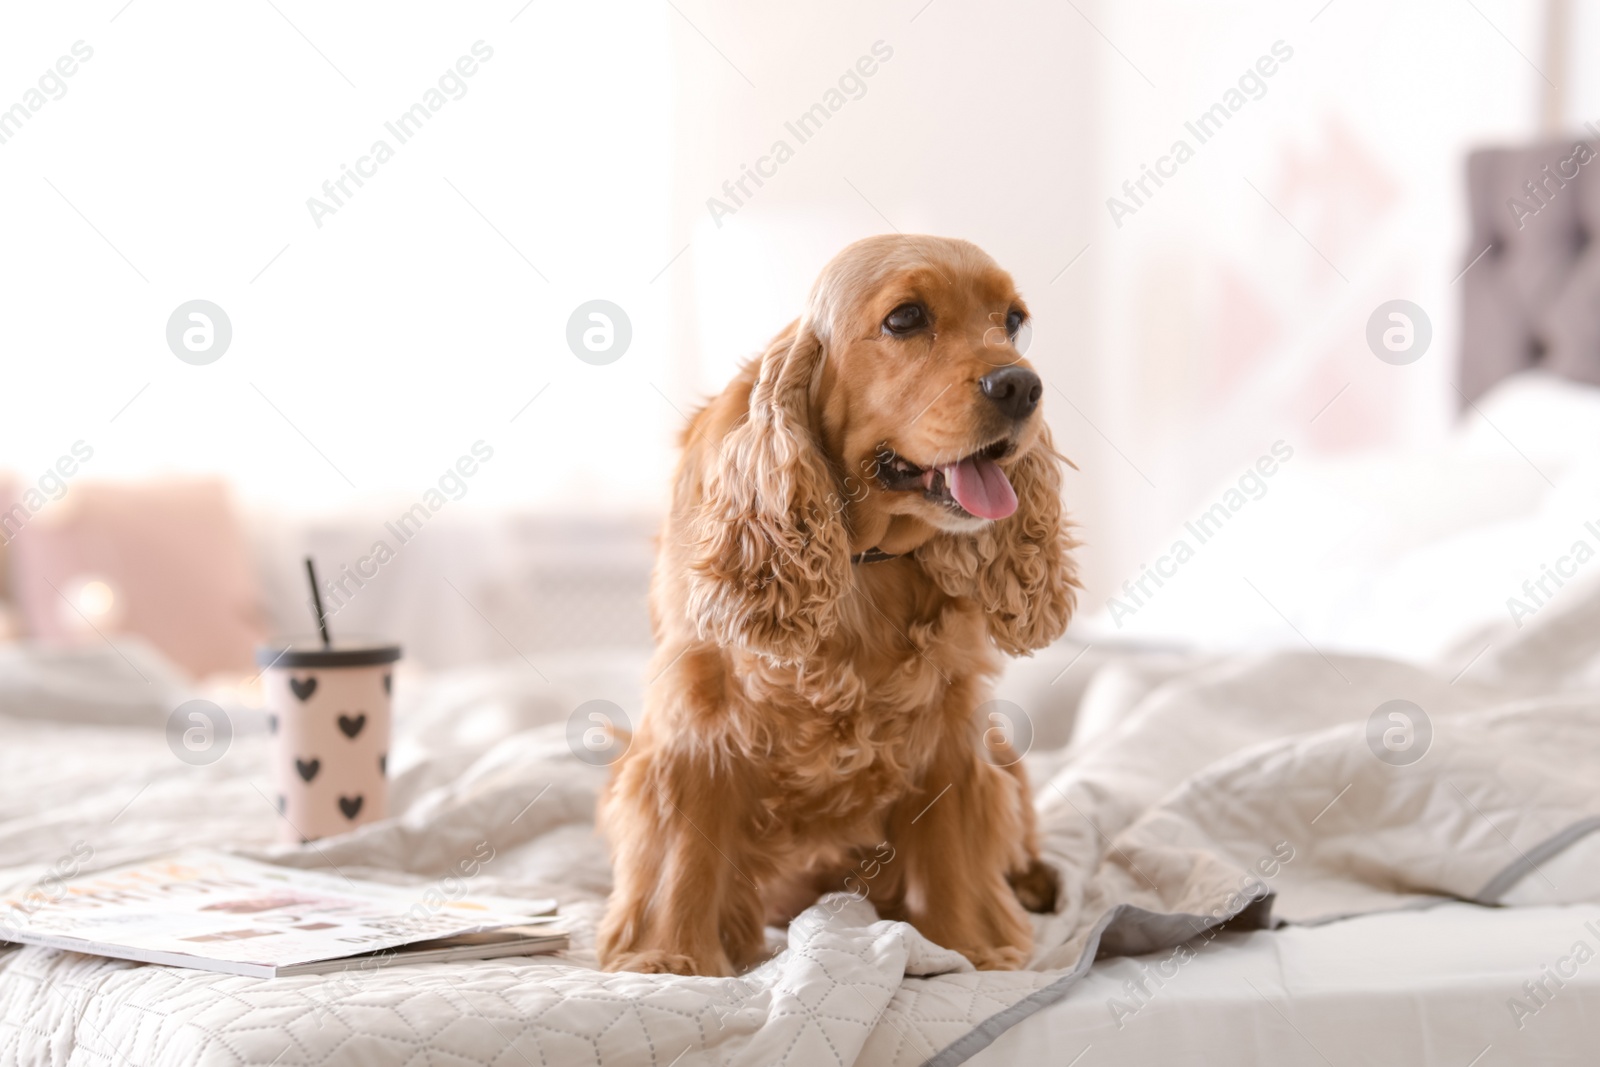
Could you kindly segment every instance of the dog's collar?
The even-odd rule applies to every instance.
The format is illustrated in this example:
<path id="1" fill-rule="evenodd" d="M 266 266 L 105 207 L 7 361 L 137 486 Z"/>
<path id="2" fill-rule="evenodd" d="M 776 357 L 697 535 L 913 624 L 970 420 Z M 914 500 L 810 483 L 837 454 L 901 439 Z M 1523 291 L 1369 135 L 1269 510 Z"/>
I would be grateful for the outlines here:
<path id="1" fill-rule="evenodd" d="M 892 554 L 883 551 L 877 547 L 873 547 L 862 553 L 851 556 L 851 563 L 856 564 L 867 564 L 887 561 L 902 558 L 903 554 Z"/>

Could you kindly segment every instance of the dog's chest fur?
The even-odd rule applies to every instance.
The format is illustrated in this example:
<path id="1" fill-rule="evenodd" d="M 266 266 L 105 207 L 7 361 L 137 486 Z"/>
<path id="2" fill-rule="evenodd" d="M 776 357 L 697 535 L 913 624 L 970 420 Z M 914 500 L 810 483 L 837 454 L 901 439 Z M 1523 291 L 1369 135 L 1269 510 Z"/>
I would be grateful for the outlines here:
<path id="1" fill-rule="evenodd" d="M 854 592 L 840 628 L 804 667 L 775 667 L 754 657 L 734 656 L 732 688 L 764 714 L 736 718 L 761 728 L 740 731 L 736 742 L 740 755 L 762 768 L 771 785 L 764 805 L 775 819 L 830 832 L 833 820 L 872 822 L 895 801 L 920 788 L 939 745 L 955 733 L 969 732 L 977 745 L 977 732 L 968 721 L 973 694 L 984 688 L 999 665 L 977 606 L 972 601 L 942 596 L 897 599 L 867 579 Z"/>

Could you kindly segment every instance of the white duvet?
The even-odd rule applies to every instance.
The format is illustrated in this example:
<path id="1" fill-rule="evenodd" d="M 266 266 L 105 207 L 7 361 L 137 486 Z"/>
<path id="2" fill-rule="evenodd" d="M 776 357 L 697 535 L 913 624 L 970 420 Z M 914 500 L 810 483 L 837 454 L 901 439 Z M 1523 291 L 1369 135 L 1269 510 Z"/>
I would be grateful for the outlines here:
<path id="1" fill-rule="evenodd" d="M 828 897 L 784 931 L 772 931 L 774 957 L 738 980 L 607 974 L 593 969 L 592 934 L 610 876 L 591 816 L 605 772 L 574 759 L 565 740 L 566 715 L 589 698 L 638 707 L 639 657 L 570 664 L 545 683 L 522 665 L 402 682 L 401 736 L 393 752 L 398 818 L 299 849 L 275 848 L 262 736 L 243 718 L 229 754 L 211 767 L 188 767 L 170 754 L 161 727 L 181 688 L 137 649 L 124 649 L 143 682 L 108 652 L 53 666 L 12 650 L 0 656 L 0 888 L 25 889 L 85 852 L 101 867 L 181 846 L 222 845 L 281 862 L 389 879 L 443 880 L 486 843 L 494 850 L 474 888 L 505 895 L 556 896 L 573 927 L 574 948 L 562 957 L 393 968 L 351 975 L 259 980 L 132 964 L 29 948 L 0 948 L 0 1063 L 187 1064 L 957 1064 L 1039 1007 L 1069 995 L 1097 955 L 1159 953 L 1154 966 L 1177 972 L 1218 925 L 1265 928 L 1441 902 L 1550 903 L 1600 899 L 1600 863 L 1569 861 L 1594 850 L 1600 809 L 1600 580 L 1576 580 L 1520 629 L 1502 627 L 1467 673 L 1302 648 L 1244 655 L 1089 656 L 1072 670 L 1091 674 L 1076 742 L 1064 748 L 1076 702 L 1064 684 L 1017 691 L 1041 741 L 1029 759 L 1047 858 L 1061 869 L 1065 890 L 1059 913 L 1036 918 L 1036 954 L 1028 971 L 982 974 L 903 924 L 877 921 L 869 898 Z M 1052 677 L 1078 654 L 1067 648 L 1025 674 Z"/>
<path id="2" fill-rule="evenodd" d="M 1180 945 L 1237 914 L 1236 923 L 1307 922 L 1452 898 L 1494 903 L 1516 888 L 1526 901 L 1592 900 L 1600 888 L 1564 873 L 1558 885 L 1543 866 L 1600 823 L 1600 711 L 1585 679 L 1600 618 L 1600 595 L 1587 595 L 1527 628 L 1469 683 L 1386 661 L 1296 653 L 1205 660 L 1094 688 L 1129 702 L 1111 727 L 1073 753 L 1042 753 L 1038 793 L 1048 857 L 1063 869 L 1067 890 L 1060 914 L 1040 918 L 1033 970 L 983 974 L 902 924 L 877 921 L 868 902 L 830 897 L 791 927 L 773 960 L 737 980 L 603 974 L 593 969 L 592 930 L 608 880 L 604 850 L 592 833 L 592 806 L 605 772 L 578 762 L 566 749 L 563 713 L 600 684 L 575 672 L 566 690 L 506 671 L 443 683 L 411 711 L 397 782 L 403 817 L 307 848 L 275 851 L 261 762 L 266 738 L 244 735 L 217 765 L 192 769 L 173 758 L 159 729 L 26 718 L 14 703 L 0 720 L 0 851 L 12 889 L 45 877 L 56 862 L 90 848 L 97 866 L 183 844 L 222 844 L 290 863 L 382 877 L 442 878 L 490 842 L 482 890 L 559 898 L 575 929 L 575 949 L 564 958 L 392 968 L 371 973 L 264 981 L 138 965 L 21 947 L 0 954 L 0 1062 L 175 1064 L 401 1062 L 869 1064 L 957 1063 L 1037 1007 L 1065 994 L 1098 953 L 1143 953 Z M 1425 756 L 1400 766 L 1379 757 L 1389 720 L 1369 744 L 1367 723 L 1375 709 L 1397 698 L 1423 710 L 1432 729 Z M 1137 677 L 1138 660 L 1101 667 Z M 511 735 L 487 744 L 472 737 L 509 728 Z"/>

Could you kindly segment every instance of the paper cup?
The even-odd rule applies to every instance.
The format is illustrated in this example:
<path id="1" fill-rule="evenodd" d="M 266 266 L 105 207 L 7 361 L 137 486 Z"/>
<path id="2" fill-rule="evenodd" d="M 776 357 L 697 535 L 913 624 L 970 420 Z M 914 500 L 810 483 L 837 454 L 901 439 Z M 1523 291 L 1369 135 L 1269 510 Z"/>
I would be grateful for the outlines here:
<path id="1" fill-rule="evenodd" d="M 394 664 L 401 658 L 400 646 L 386 643 L 339 643 L 329 650 L 316 643 L 290 643 L 257 649 L 256 663 L 263 668 L 269 726 L 276 739 L 273 757 L 281 840 L 294 844 L 340 833 L 387 816 L 387 762 L 391 733 L 391 702 Z"/>

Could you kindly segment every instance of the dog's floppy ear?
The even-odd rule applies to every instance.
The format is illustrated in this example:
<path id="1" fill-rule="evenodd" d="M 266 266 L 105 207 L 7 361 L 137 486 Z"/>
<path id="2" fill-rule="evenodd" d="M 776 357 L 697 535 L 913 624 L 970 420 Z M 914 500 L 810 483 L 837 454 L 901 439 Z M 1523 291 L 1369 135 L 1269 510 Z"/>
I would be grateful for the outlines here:
<path id="1" fill-rule="evenodd" d="M 1049 644 L 1062 635 L 1075 608 L 1078 583 L 1071 553 L 1077 542 L 1072 538 L 1061 500 L 1061 456 L 1055 452 L 1047 426 L 1034 448 L 1007 471 L 1018 498 L 1018 508 L 1011 517 L 991 523 L 975 535 L 940 534 L 915 552 L 924 569 L 948 594 L 975 598 L 985 611 L 993 642 L 1005 653 L 1021 656 Z"/>
<path id="2" fill-rule="evenodd" d="M 838 603 L 850 581 L 848 539 L 832 472 L 814 432 L 809 399 L 813 379 L 824 356 L 823 345 L 803 319 L 779 335 L 765 352 L 751 393 L 747 418 L 727 433 L 709 458 L 691 533 L 693 540 L 688 585 L 688 612 L 702 636 L 791 664 L 803 660 L 836 628 Z"/>

